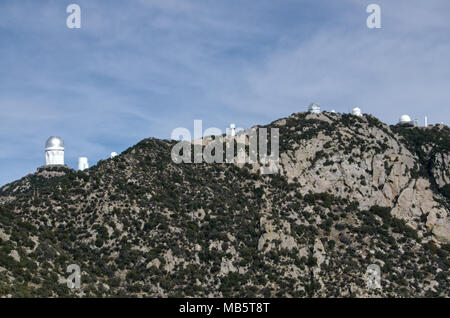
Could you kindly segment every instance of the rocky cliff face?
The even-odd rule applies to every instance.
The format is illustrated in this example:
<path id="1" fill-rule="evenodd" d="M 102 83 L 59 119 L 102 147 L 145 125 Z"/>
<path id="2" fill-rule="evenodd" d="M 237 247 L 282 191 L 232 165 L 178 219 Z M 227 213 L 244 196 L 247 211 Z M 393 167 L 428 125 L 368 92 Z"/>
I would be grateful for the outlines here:
<path id="1" fill-rule="evenodd" d="M 173 164 L 170 153 L 174 142 L 151 139 L 144 140 L 114 159 L 103 161 L 85 172 L 75 172 L 66 168 L 41 169 L 35 173 L 0 189 L 0 296 L 155 296 L 330 297 L 449 296 L 450 230 L 449 210 L 450 190 L 449 180 L 450 136 L 448 127 L 414 128 L 389 127 L 370 116 L 359 117 L 327 113 L 317 114 L 297 113 L 263 127 L 280 129 L 280 155 L 279 174 L 261 175 L 259 164 Z M 81 289 L 70 290 L 65 285 L 66 267 L 76 263 L 82 270 Z M 381 289 L 367 289 L 366 270 L 371 263 L 381 267 Z"/>
<path id="2" fill-rule="evenodd" d="M 448 215 L 448 206 L 442 203 L 442 197 L 430 188 L 430 177 L 438 186 L 443 187 L 448 184 L 449 168 L 449 150 L 435 153 L 431 159 L 430 176 L 425 175 L 419 176 L 420 158 L 408 150 L 407 146 L 388 127 L 376 122 L 371 117 L 362 117 L 352 124 L 344 120 L 336 120 L 339 115 L 322 113 L 306 115 L 305 120 L 316 120 L 325 122 L 332 129 L 324 129 L 311 138 L 297 143 L 287 151 L 281 154 L 282 174 L 291 182 L 299 182 L 303 187 L 299 190 L 303 195 L 309 192 L 318 193 L 325 192 L 359 202 L 361 208 L 367 209 L 375 205 L 391 208 L 392 215 L 405 220 L 409 226 L 417 230 L 421 237 L 430 230 L 439 241 L 448 243 L 450 239 L 450 223 Z M 293 140 L 305 131 L 290 128 L 285 134 L 294 133 Z M 426 153 L 432 152 L 433 146 L 428 144 Z M 419 218 L 427 218 L 424 224 Z M 306 126 L 307 131 L 315 126 Z M 316 124 L 318 128 L 322 124 Z"/>

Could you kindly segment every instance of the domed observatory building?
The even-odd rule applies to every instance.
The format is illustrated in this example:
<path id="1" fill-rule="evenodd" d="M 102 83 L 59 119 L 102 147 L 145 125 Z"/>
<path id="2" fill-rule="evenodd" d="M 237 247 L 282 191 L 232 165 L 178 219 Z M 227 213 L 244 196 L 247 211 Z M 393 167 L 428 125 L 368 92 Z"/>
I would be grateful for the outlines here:
<path id="1" fill-rule="evenodd" d="M 357 116 L 362 116 L 362 113 L 360 108 L 356 107 L 357 108 L 353 108 L 352 113 L 352 115 Z"/>
<path id="2" fill-rule="evenodd" d="M 399 120 L 399 124 L 397 125 L 408 127 L 414 127 L 414 123 L 411 119 L 410 116 L 405 114 L 406 115 L 402 115 Z"/>
<path id="3" fill-rule="evenodd" d="M 322 111 L 321 110 L 320 106 L 314 103 L 310 104 L 310 105 L 308 109 L 310 113 L 313 113 L 318 114 Z"/>
<path id="4" fill-rule="evenodd" d="M 64 165 L 64 142 L 62 138 L 56 136 L 52 136 L 46 141 L 45 150 L 46 161 L 46 165 Z"/>

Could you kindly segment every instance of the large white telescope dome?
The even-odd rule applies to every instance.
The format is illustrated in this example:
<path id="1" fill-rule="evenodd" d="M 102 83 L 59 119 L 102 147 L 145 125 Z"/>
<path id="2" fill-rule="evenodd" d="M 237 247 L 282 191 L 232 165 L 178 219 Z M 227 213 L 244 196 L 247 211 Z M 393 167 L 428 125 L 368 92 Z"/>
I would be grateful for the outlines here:
<path id="1" fill-rule="evenodd" d="M 46 165 L 64 165 L 64 142 L 62 138 L 55 136 L 51 136 L 46 142 L 45 147 Z"/>
<path id="2" fill-rule="evenodd" d="M 46 141 L 45 148 L 47 150 L 54 150 L 52 149 L 64 150 L 64 142 L 62 138 L 57 136 L 52 136 Z"/>

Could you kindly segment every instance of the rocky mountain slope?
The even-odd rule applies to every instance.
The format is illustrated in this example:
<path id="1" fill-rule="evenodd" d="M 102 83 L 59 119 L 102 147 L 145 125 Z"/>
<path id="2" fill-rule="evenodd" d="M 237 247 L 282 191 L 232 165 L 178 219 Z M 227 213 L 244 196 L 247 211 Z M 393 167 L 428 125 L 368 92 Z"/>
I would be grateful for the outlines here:
<path id="1" fill-rule="evenodd" d="M 171 150 L 176 141 L 145 139 L 115 158 L 103 161 L 83 172 L 76 172 L 66 167 L 44 168 L 0 189 L 0 297 L 96 296 L 169 297 L 177 296 L 204 297 L 450 297 L 450 231 L 450 131 L 449 127 L 417 128 L 389 127 L 371 116 L 356 116 L 326 113 L 317 114 L 297 113 L 263 127 L 280 129 L 280 174 L 261 175 L 259 164 L 174 164 L 171 159 Z M 381 267 L 381 289 L 367 289 L 366 270 L 371 263 Z M 81 289 L 68 289 L 66 267 L 75 263 L 81 267 Z"/>

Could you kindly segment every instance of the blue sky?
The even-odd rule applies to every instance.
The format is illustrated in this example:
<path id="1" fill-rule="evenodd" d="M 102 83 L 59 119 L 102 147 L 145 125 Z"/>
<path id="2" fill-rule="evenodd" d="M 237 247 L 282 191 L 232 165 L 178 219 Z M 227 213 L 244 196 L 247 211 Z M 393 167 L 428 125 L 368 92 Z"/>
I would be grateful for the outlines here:
<path id="1" fill-rule="evenodd" d="M 0 186 L 33 172 L 44 163 L 44 144 L 48 136 L 58 135 L 64 138 L 66 145 L 66 163 L 75 169 L 78 156 L 88 156 L 91 166 L 114 150 L 119 153 L 144 138 L 153 137 L 168 139 L 175 127 L 186 127 L 192 131 L 194 118 L 203 120 L 203 127 L 217 127 L 224 129 L 232 122 L 243 128 L 266 123 L 305 109 L 313 100 L 325 109 L 346 112 L 356 106 L 390 124 L 395 123 L 401 114 L 407 113 L 423 122 L 423 117 L 427 114 L 431 123 L 450 122 L 450 0 L 385 0 L 381 1 L 347 0 L 296 1 L 292 0 L 129 0 L 69 0 L 0 0 Z M 366 27 L 366 6 L 374 2 L 381 6 L 382 29 L 371 30 Z M 66 6 L 72 3 L 80 4 L 83 23 L 81 29 L 67 29 L 66 24 Z"/>

